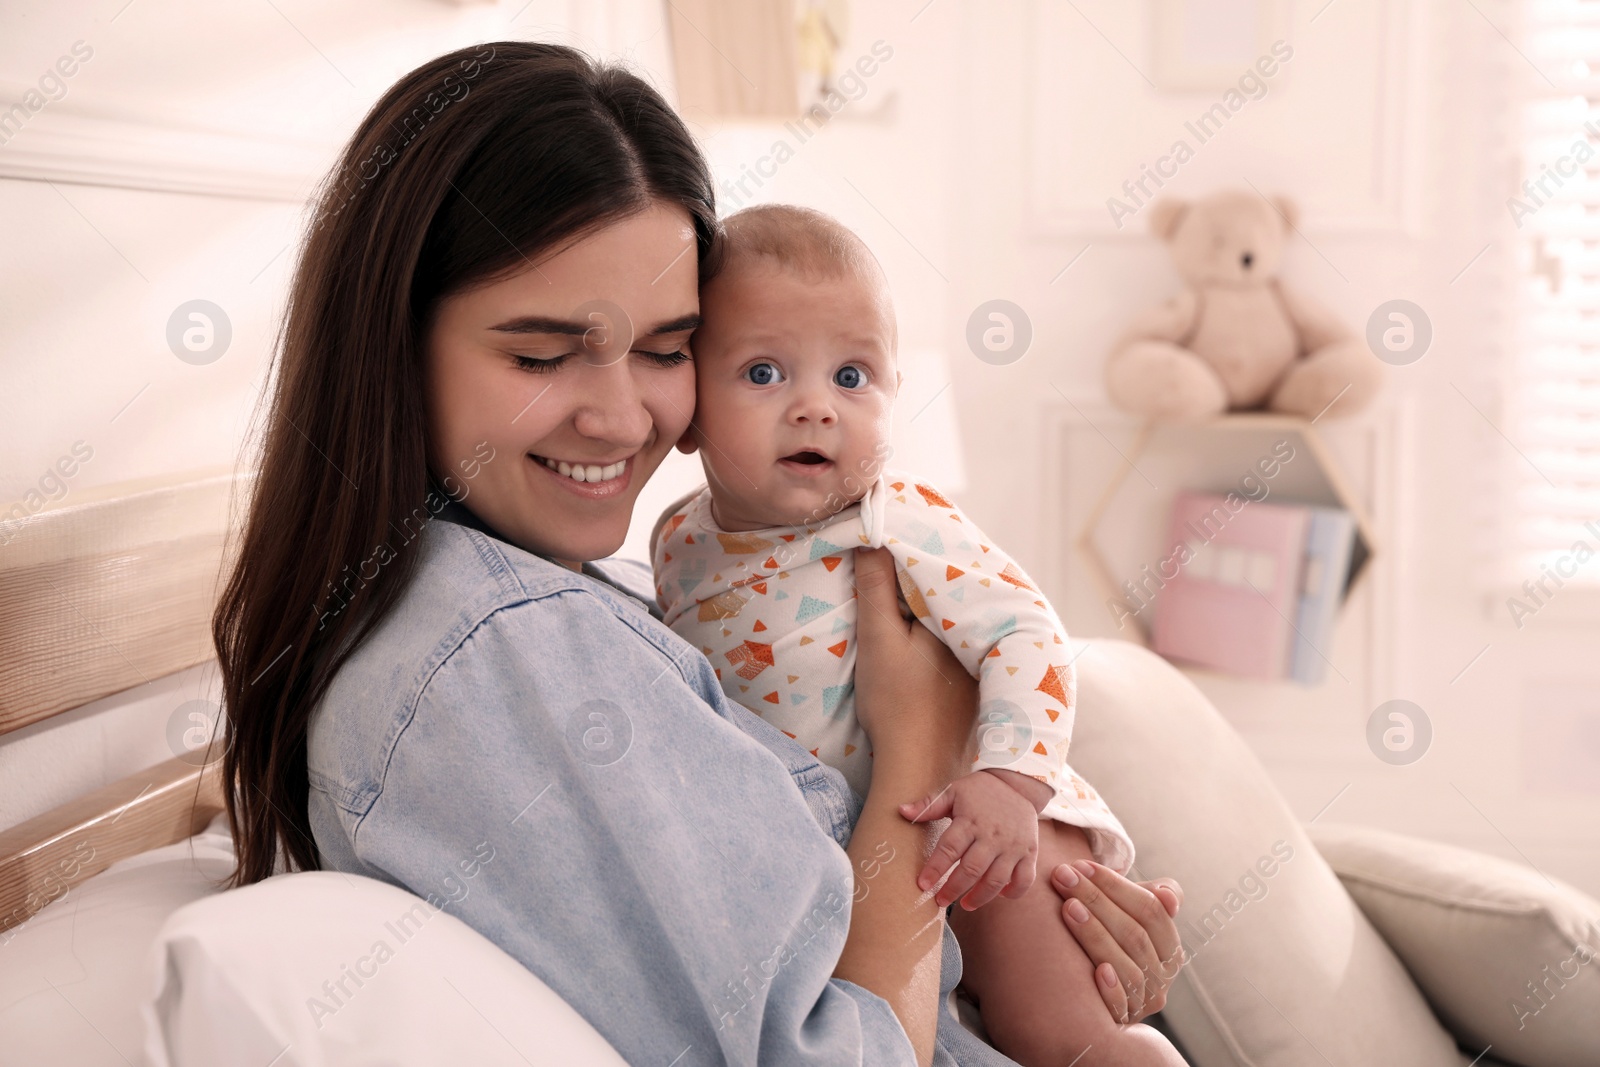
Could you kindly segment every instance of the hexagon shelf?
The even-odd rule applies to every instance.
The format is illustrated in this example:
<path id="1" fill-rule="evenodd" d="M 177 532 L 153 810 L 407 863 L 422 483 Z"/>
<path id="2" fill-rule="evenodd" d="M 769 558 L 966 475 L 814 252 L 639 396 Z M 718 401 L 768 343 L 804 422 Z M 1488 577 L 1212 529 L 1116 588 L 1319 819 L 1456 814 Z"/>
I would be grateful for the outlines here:
<path id="1" fill-rule="evenodd" d="M 1223 416 L 1207 422 L 1179 424 L 1147 421 L 1141 425 L 1128 452 L 1124 456 L 1127 462 L 1120 466 L 1091 509 L 1076 541 L 1092 575 L 1106 597 L 1117 600 L 1126 594 L 1118 587 L 1110 564 L 1095 536 L 1109 512 L 1115 499 L 1160 431 L 1236 433 L 1279 431 L 1293 433 L 1303 441 L 1332 500 L 1351 513 L 1364 554 L 1357 548 L 1358 564 L 1345 595 L 1345 600 L 1370 569 L 1370 561 L 1379 548 L 1370 516 L 1311 419 L 1266 413 L 1242 413 Z M 1141 613 L 1130 615 L 1139 640 L 1148 646 L 1149 632 Z"/>

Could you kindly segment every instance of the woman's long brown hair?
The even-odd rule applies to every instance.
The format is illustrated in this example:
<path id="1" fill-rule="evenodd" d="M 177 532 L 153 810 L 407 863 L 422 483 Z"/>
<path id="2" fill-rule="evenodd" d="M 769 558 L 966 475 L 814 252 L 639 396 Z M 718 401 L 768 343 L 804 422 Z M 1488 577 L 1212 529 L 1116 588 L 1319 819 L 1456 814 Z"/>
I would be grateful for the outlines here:
<path id="1" fill-rule="evenodd" d="M 681 205 L 695 222 L 702 269 L 710 268 L 717 224 L 710 170 L 682 122 L 652 87 L 624 69 L 597 63 L 566 46 L 497 41 L 444 55 L 404 75 L 368 113 L 316 196 L 276 350 L 276 381 L 262 426 L 259 474 L 213 623 L 228 722 L 223 765 L 226 805 L 239 863 L 227 886 L 249 885 L 272 875 L 280 848 L 290 871 L 319 867 L 308 815 L 307 735 L 309 719 L 338 668 L 393 608 L 412 575 L 416 553 L 403 550 L 369 579 L 360 566 L 424 504 L 429 478 L 423 379 L 423 329 L 440 298 L 528 267 L 539 255 L 657 201 Z"/>

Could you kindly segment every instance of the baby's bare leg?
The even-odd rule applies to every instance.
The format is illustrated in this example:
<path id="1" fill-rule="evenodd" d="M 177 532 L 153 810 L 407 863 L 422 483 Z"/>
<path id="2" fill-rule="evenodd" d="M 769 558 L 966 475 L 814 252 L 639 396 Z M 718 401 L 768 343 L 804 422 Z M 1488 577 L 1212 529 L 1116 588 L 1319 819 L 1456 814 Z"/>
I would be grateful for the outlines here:
<path id="1" fill-rule="evenodd" d="M 989 1040 L 1004 1054 L 1026 1067 L 1095 1067 L 1099 1065 L 1182 1065 L 1186 1063 L 1162 1034 L 1145 1025 L 1116 1024 L 1096 988 L 1093 965 L 1061 919 L 1062 899 L 1049 883 L 1049 872 L 1061 863 L 1094 858 L 1082 829 L 1041 819 L 1038 878 L 1020 900 L 999 897 L 973 913 L 956 906 L 948 916 L 963 953 L 963 988 L 978 1006 Z"/>

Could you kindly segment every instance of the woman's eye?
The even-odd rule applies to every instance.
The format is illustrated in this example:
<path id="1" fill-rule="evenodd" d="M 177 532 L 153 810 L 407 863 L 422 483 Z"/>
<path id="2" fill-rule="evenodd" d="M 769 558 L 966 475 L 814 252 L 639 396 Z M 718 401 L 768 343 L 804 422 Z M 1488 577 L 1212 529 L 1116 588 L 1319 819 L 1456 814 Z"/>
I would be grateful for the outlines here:
<path id="1" fill-rule="evenodd" d="M 861 388 L 866 384 L 866 375 L 862 369 L 852 365 L 839 368 L 834 377 L 835 383 L 841 387 L 850 390 Z"/>
<path id="2" fill-rule="evenodd" d="M 663 367 L 671 367 L 678 366 L 688 361 L 692 358 L 688 352 L 681 350 L 666 353 L 642 350 L 637 350 L 640 355 Z"/>
<path id="3" fill-rule="evenodd" d="M 551 358 L 538 358 L 519 355 L 513 355 L 517 368 L 537 373 L 554 371 L 568 358 L 564 355 Z"/>
<path id="4" fill-rule="evenodd" d="M 541 358 L 518 355 L 513 355 L 517 368 L 536 373 L 547 373 L 555 370 L 569 358 L 568 354 L 549 358 Z M 662 367 L 676 367 L 688 361 L 692 358 L 687 351 L 658 352 L 643 350 L 636 350 L 637 354 Z"/>
<path id="5" fill-rule="evenodd" d="M 745 376 L 751 382 L 758 385 L 769 385 L 783 380 L 783 376 L 776 366 L 767 362 L 760 362 L 747 369 Z"/>

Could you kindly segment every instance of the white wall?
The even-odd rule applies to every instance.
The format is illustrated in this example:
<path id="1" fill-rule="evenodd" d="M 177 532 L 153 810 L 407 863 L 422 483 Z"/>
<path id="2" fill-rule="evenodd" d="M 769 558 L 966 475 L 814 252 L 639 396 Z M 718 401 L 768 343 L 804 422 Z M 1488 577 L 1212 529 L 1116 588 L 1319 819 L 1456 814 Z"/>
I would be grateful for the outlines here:
<path id="1" fill-rule="evenodd" d="M 1472 7 L 1403 0 L 1290 4 L 1293 59 L 1167 187 L 1185 197 L 1245 181 L 1297 198 L 1305 214 L 1284 275 L 1359 326 L 1381 301 L 1404 296 L 1426 307 L 1437 331 L 1429 356 L 1394 376 L 1386 402 L 1369 418 L 1327 434 L 1380 524 L 1384 550 L 1328 653 L 1341 675 L 1315 691 L 1196 677 L 1260 754 L 1298 813 L 1393 827 L 1486 849 L 1600 892 L 1600 753 L 1592 629 L 1491 622 L 1475 576 L 1479 514 L 1502 443 L 1463 396 L 1489 411 L 1513 244 L 1501 204 L 1509 182 L 1509 88 L 1520 60 Z M 1218 94 L 1162 94 L 1147 83 L 1150 4 L 1115 1 L 862 0 L 842 54 L 849 61 L 881 40 L 894 51 L 856 101 L 804 145 L 778 127 L 692 122 L 721 176 L 733 183 L 787 138 L 795 156 L 764 178 L 755 198 L 804 202 L 831 212 L 863 234 L 884 263 L 895 291 L 904 349 L 927 354 L 910 364 L 903 418 L 938 396 L 901 443 L 908 464 L 937 462 L 929 440 L 958 426 L 966 474 L 963 505 L 1046 584 L 1075 633 L 1116 634 L 1071 545 L 1090 504 L 1120 465 L 1134 427 L 1105 405 L 1098 378 L 1106 349 L 1129 316 L 1172 293 L 1178 282 L 1140 215 L 1118 231 L 1103 204 Z M 0 499 L 14 499 L 77 438 L 97 451 L 75 486 L 234 462 L 290 270 L 298 204 L 0 179 L 6 331 L 0 342 Z M 55 109 L 116 98 L 128 109 L 208 125 L 236 120 L 315 158 L 402 69 L 455 44 L 557 27 L 566 39 L 631 56 L 671 89 L 657 5 L 536 3 L 507 30 L 516 2 L 460 9 L 430 1 L 280 6 L 299 32 L 270 10 L 178 16 L 179 4 L 141 0 L 110 23 L 115 6 L 13 5 L 0 44 L 0 76 L 25 83 L 80 37 L 97 49 Z M 234 349 L 211 367 L 184 366 L 163 348 L 161 327 L 174 304 L 201 295 L 225 305 L 235 322 Z M 1420 703 L 1435 725 L 1433 748 L 1412 767 L 1389 767 L 1365 748 L 1364 723 L 1378 703 L 1398 696 Z M 1023 306 L 1035 330 L 1029 354 L 1009 367 L 977 361 L 963 339 L 972 308 L 997 296 Z M 1117 568 L 1148 558 L 1162 495 L 1130 488 L 1101 532 Z M 1141 465 L 1165 493 L 1206 466 L 1232 471 L 1231 447 L 1193 437 L 1160 444 Z M 34 788 L 17 745 L 0 742 L 0 826 L 19 818 Z M 696 479 L 695 461 L 678 456 L 645 497 L 644 515 Z M 1532 689 L 1554 679 L 1571 693 Z"/>

